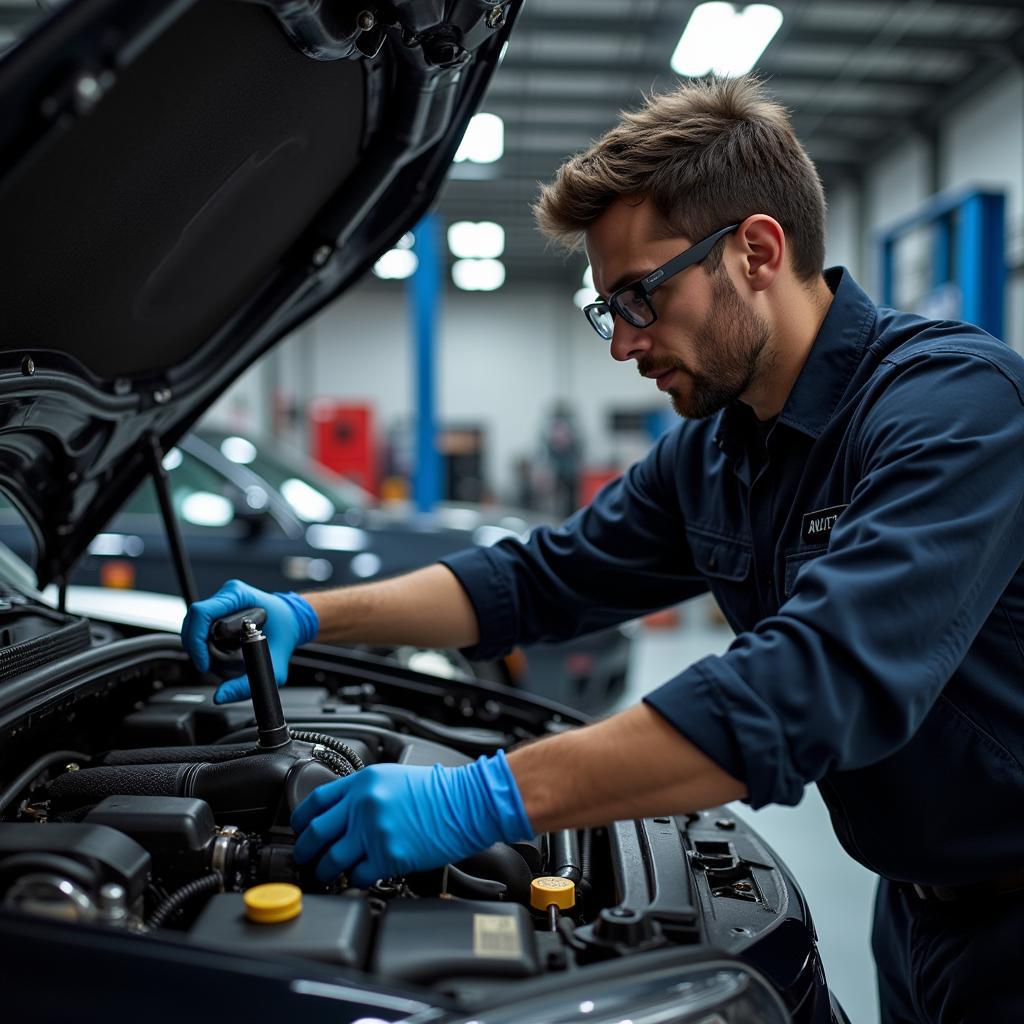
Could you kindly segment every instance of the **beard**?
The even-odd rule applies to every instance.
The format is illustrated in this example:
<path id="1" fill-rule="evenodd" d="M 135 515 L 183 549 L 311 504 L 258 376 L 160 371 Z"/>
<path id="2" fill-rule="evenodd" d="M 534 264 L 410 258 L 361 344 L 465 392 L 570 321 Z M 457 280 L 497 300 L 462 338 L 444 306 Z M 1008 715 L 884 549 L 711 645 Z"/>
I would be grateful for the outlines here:
<path id="1" fill-rule="evenodd" d="M 671 356 L 638 360 L 638 370 L 642 375 L 659 374 L 674 369 L 689 378 L 689 387 L 684 391 L 672 386 L 668 391 L 674 410 L 679 416 L 690 419 L 705 419 L 735 401 L 750 388 L 756 376 L 771 361 L 770 330 L 766 321 L 743 303 L 725 271 L 721 269 L 713 273 L 711 309 L 695 336 L 695 349 L 701 357 L 701 369 L 687 366 L 680 358 Z"/>

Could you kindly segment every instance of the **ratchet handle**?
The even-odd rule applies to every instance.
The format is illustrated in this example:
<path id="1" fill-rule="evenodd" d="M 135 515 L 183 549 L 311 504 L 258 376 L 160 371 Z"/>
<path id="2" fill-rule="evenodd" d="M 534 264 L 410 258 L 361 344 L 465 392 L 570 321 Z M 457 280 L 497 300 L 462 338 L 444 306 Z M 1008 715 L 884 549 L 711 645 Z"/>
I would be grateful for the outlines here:
<path id="1" fill-rule="evenodd" d="M 220 618 L 213 623 L 207 641 L 207 646 L 210 657 L 210 671 L 224 679 L 235 677 L 245 673 L 245 666 L 240 650 L 242 639 L 245 633 L 243 622 L 249 620 L 259 628 L 266 622 L 266 612 L 263 608 L 251 607 Z"/>

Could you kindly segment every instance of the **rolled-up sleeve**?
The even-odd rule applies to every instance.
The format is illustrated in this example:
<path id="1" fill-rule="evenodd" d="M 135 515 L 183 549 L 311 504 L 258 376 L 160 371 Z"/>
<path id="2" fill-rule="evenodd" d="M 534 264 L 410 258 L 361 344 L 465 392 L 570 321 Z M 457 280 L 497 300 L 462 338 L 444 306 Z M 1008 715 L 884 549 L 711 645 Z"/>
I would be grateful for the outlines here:
<path id="1" fill-rule="evenodd" d="M 1024 559 L 1024 425 L 1020 381 L 1006 366 L 973 353 L 934 351 L 887 364 L 878 386 L 858 411 L 848 470 L 856 483 L 822 554 L 807 561 L 796 576 L 791 594 L 775 614 L 737 637 L 724 655 L 700 660 L 649 695 L 647 702 L 729 773 L 746 783 L 751 805 L 798 803 L 805 785 L 834 770 L 851 770 L 878 762 L 910 741 Z"/>
<path id="2" fill-rule="evenodd" d="M 487 548 L 470 549 L 441 560 L 457 577 L 473 604 L 480 628 L 480 642 L 465 652 L 473 658 L 499 657 L 516 644 L 566 640 L 678 602 L 705 589 L 705 582 L 694 567 L 674 482 L 674 467 L 680 457 L 680 428 L 665 434 L 645 458 L 600 491 L 592 503 L 558 527 L 537 527 L 525 542 L 507 539 Z"/>

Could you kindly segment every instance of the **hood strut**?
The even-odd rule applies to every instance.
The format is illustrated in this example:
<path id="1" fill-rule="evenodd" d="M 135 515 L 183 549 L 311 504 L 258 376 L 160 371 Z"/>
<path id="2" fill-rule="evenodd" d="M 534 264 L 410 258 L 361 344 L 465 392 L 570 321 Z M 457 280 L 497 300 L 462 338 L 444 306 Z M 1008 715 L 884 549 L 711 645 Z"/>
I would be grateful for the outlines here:
<path id="1" fill-rule="evenodd" d="M 163 453 L 155 434 L 151 433 L 147 436 L 145 447 L 150 463 L 150 469 L 160 508 L 182 595 L 187 605 L 194 603 L 198 598 L 194 578 L 185 548 L 181 528 L 174 511 L 170 496 L 167 473 L 163 466 Z"/>

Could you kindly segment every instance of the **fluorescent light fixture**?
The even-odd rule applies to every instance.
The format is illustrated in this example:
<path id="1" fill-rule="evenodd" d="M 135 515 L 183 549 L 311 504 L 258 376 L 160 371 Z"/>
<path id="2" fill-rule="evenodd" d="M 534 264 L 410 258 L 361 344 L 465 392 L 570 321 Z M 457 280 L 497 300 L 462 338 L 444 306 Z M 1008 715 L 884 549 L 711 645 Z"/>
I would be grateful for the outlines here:
<path id="1" fill-rule="evenodd" d="M 586 305 L 596 300 L 596 295 L 593 288 L 583 287 L 575 292 L 573 296 L 573 303 L 578 309 L 583 310 Z"/>
<path id="2" fill-rule="evenodd" d="M 181 451 L 176 448 L 171 448 L 164 456 L 162 460 L 162 466 L 165 471 L 170 472 L 176 469 L 182 464 L 183 458 Z"/>
<path id="3" fill-rule="evenodd" d="M 738 77 L 750 71 L 782 24 L 784 14 L 777 8 L 767 4 L 751 4 L 740 10 L 732 3 L 709 2 L 700 4 L 694 10 L 670 61 L 671 69 L 678 74 L 693 77 L 711 73 L 726 77 Z"/>
<path id="4" fill-rule="evenodd" d="M 476 222 L 460 221 L 448 226 L 447 237 L 449 248 L 453 255 L 459 258 L 484 258 L 493 259 L 502 255 L 505 247 L 505 231 L 501 225 L 488 221 Z"/>
<path id="5" fill-rule="evenodd" d="M 411 249 L 401 248 L 395 248 L 388 251 L 375 262 L 372 272 L 378 277 L 384 279 L 402 279 L 410 277 L 416 270 L 418 266 L 418 257 Z"/>
<path id="6" fill-rule="evenodd" d="M 239 436 L 231 436 L 224 439 L 220 446 L 221 453 L 232 462 L 239 464 L 249 464 L 256 458 L 257 450 L 251 441 Z"/>
<path id="7" fill-rule="evenodd" d="M 477 163 L 493 163 L 502 158 L 504 147 L 504 127 L 502 119 L 496 115 L 487 113 L 473 115 L 454 158 L 456 162 L 470 161 Z"/>
<path id="8" fill-rule="evenodd" d="M 501 287 L 505 280 L 506 273 L 504 265 L 497 259 L 461 259 L 453 263 L 451 272 L 453 283 L 462 290 L 492 291 Z"/>

